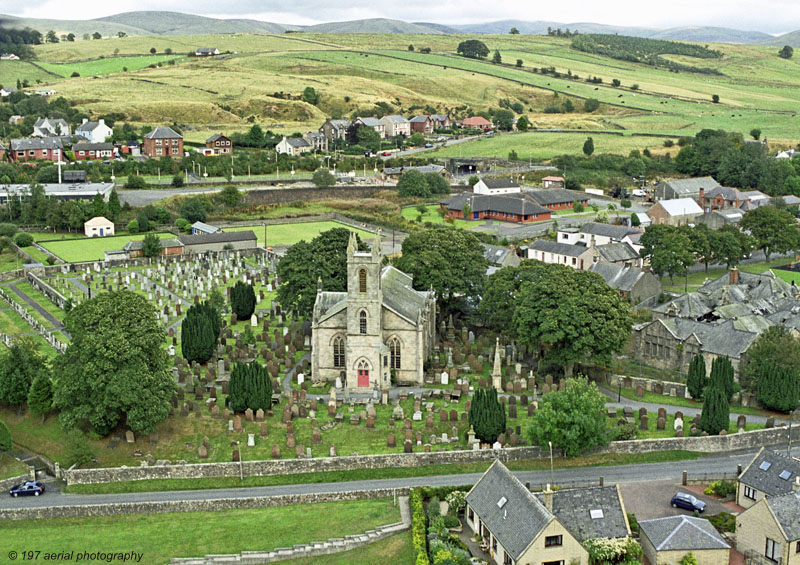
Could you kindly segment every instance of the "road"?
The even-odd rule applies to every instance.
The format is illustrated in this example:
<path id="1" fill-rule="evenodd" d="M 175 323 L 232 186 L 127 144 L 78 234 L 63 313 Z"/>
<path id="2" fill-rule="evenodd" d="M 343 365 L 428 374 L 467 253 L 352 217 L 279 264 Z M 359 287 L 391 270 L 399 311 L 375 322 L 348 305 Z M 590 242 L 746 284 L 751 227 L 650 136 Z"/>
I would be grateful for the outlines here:
<path id="1" fill-rule="evenodd" d="M 445 486 L 474 484 L 481 477 L 482 473 L 422 477 L 262 487 L 92 495 L 67 494 L 51 491 L 44 496 L 19 498 L 0 497 L 0 509 L 27 507 L 53 507 L 101 504 L 226 499 L 273 496 L 279 495 L 347 492 L 356 490 L 411 487 L 418 486 Z M 523 471 L 513 473 L 522 481 L 537 486 L 552 482 L 566 487 L 571 484 L 596 483 L 602 475 L 606 484 L 664 480 L 680 480 L 683 469 L 691 476 L 718 475 L 722 473 L 736 473 L 737 464 L 746 465 L 758 450 L 748 450 L 723 454 L 714 454 L 687 461 L 632 465 L 555 469 L 552 478 L 549 470 L 541 471 Z M 800 448 L 796 448 L 792 455 L 800 456 Z"/>

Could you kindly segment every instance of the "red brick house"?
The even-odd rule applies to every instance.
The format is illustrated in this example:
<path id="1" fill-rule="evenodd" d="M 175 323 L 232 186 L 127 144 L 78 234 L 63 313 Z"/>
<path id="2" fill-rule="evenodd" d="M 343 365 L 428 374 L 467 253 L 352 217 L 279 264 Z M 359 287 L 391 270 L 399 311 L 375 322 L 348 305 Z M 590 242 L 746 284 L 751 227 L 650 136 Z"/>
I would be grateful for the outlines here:
<path id="1" fill-rule="evenodd" d="M 483 131 L 488 131 L 493 130 L 493 124 L 488 120 L 480 116 L 474 116 L 465 119 L 459 122 L 460 126 L 467 129 L 477 129 Z"/>
<path id="2" fill-rule="evenodd" d="M 156 128 L 144 136 L 143 141 L 142 154 L 151 158 L 159 158 L 165 156 L 169 156 L 175 158 L 183 157 L 184 153 L 183 144 L 183 137 L 171 128 L 166 126 L 162 126 Z"/>
<path id="3" fill-rule="evenodd" d="M 412 132 L 419 132 L 425 134 L 431 134 L 437 129 L 447 129 L 452 125 L 448 115 L 444 114 L 434 114 L 432 115 L 418 115 L 409 120 Z"/>
<path id="4" fill-rule="evenodd" d="M 464 193 L 450 197 L 440 203 L 440 208 L 444 210 L 445 216 L 457 219 L 480 220 L 488 219 L 519 223 L 528 223 L 551 220 L 551 212 L 532 199 L 529 192 L 498 195 L 486 195 L 470 193 Z M 465 203 L 470 209 L 469 215 L 466 219 L 464 215 Z"/>
<path id="5" fill-rule="evenodd" d="M 78 143 L 73 146 L 72 150 L 76 160 L 88 160 L 109 159 L 114 157 L 114 145 L 111 143 Z"/>
<path id="6" fill-rule="evenodd" d="M 11 140 L 9 156 L 12 161 L 19 162 L 38 160 L 58 161 L 62 159 L 63 147 L 60 139 L 56 137 L 49 138 L 30 138 Z"/>
<path id="7" fill-rule="evenodd" d="M 205 146 L 208 151 L 204 152 L 204 154 L 213 155 L 231 155 L 233 152 L 233 148 L 232 141 L 226 136 L 220 133 L 212 136 L 206 140 Z"/>

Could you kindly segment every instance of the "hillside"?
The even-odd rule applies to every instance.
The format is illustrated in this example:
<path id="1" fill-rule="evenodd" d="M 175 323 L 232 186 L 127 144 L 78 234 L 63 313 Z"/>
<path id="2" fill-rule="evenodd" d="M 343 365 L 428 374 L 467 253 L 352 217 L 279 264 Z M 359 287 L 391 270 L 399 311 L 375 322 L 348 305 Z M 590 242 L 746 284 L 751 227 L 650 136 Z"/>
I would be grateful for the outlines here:
<path id="1" fill-rule="evenodd" d="M 398 20 L 376 18 L 378 19 L 371 19 L 335 22 L 306 26 L 303 28 L 303 32 L 318 33 L 348 34 L 357 33 L 382 34 L 433 34 L 444 33 L 430 26 L 410 23 Z"/>
<path id="2" fill-rule="evenodd" d="M 298 27 L 246 19 L 220 19 L 176 12 L 162 11 L 136 11 L 100 18 L 94 21 L 126 25 L 131 27 L 138 28 L 155 35 L 182 35 L 205 34 L 238 33 L 282 33 L 288 29 L 294 29 Z"/>
<path id="3" fill-rule="evenodd" d="M 121 31 L 129 35 L 149 35 L 146 30 L 130 25 L 108 21 L 90 20 L 68 20 L 25 18 L 0 14 L 0 18 L 5 26 L 13 28 L 32 28 L 44 33 L 52 29 L 58 34 L 74 33 L 79 39 L 85 33 L 91 34 L 98 32 L 105 36 L 115 36 Z"/>
<path id="4" fill-rule="evenodd" d="M 789 45 L 795 48 L 800 48 L 800 30 L 796 30 L 761 42 L 762 44 L 767 45 L 782 46 Z"/>

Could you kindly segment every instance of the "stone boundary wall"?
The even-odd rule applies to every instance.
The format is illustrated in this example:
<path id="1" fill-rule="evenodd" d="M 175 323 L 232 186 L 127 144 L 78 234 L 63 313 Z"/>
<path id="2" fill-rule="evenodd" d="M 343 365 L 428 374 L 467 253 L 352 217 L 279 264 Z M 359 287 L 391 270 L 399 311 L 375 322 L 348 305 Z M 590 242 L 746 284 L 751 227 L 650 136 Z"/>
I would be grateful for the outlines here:
<path id="1" fill-rule="evenodd" d="M 18 270 L 14 270 L 2 273 L 0 273 L 0 282 L 5 282 L 14 280 L 19 279 L 23 277 L 25 273 L 25 269 L 20 269 Z"/>
<path id="2" fill-rule="evenodd" d="M 57 307 L 63 309 L 67 299 L 53 287 L 48 284 L 31 272 L 27 272 L 26 277 L 31 286 L 39 291 Z"/>
<path id="3" fill-rule="evenodd" d="M 280 495 L 242 498 L 227 498 L 194 500 L 134 502 L 62 506 L 34 507 L 25 507 L 0 509 L 0 521 L 80 517 L 107 516 L 125 514 L 193 512 L 200 512 L 237 509 L 248 509 L 328 502 L 348 501 L 397 496 L 405 496 L 409 494 L 409 488 L 387 489 L 379 489 L 324 493 Z"/>
<path id="4" fill-rule="evenodd" d="M 66 485 L 161 479 L 190 479 L 220 477 L 248 477 L 336 471 L 347 471 L 359 469 L 378 469 L 446 464 L 483 462 L 490 463 L 496 459 L 506 462 L 511 461 L 537 459 L 549 456 L 549 452 L 542 451 L 538 446 L 500 449 L 445 451 L 428 453 L 394 454 L 252 461 L 237 463 L 215 463 L 67 470 L 61 471 Z M 594 453 L 627 454 L 647 453 L 674 450 L 680 450 L 712 453 L 755 448 L 786 443 L 788 433 L 787 428 L 772 428 L 719 436 L 672 438 L 661 438 L 614 442 Z M 800 426 L 792 428 L 792 440 L 800 440 Z"/>
<path id="5" fill-rule="evenodd" d="M 19 314 L 28 325 L 36 332 L 43 337 L 43 339 L 59 353 L 63 353 L 66 349 L 66 344 L 59 341 L 52 334 L 56 332 L 50 332 L 36 320 L 24 306 L 12 300 L 4 290 L 0 288 L 0 297 L 11 305 L 12 309 Z M 0 338 L 9 348 L 11 343 L 11 338 L 1 333 Z"/>
<path id="6" fill-rule="evenodd" d="M 30 473 L 29 474 L 23 475 L 18 476 L 6 479 L 0 481 L 0 495 L 6 496 L 8 495 L 6 491 L 10 490 L 11 487 L 29 480 L 31 480 Z"/>

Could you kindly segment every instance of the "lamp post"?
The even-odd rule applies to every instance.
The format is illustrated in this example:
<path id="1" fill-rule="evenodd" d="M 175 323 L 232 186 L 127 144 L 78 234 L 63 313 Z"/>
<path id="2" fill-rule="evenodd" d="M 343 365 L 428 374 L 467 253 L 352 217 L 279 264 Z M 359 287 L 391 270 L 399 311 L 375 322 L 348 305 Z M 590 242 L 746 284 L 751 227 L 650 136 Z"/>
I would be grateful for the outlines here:
<path id="1" fill-rule="evenodd" d="M 797 409 L 790 411 L 789 416 L 788 436 L 787 449 L 787 456 L 791 458 L 792 432 L 792 422 L 794 414 L 797 412 Z"/>
<path id="2" fill-rule="evenodd" d="M 264 228 L 264 246 L 266 250 L 267 248 L 267 225 L 264 221 L 262 224 Z"/>
<path id="3" fill-rule="evenodd" d="M 550 451 L 551 481 L 551 489 L 554 484 L 554 480 L 553 461 L 553 450 L 552 441 L 548 441 L 548 443 Z"/>

